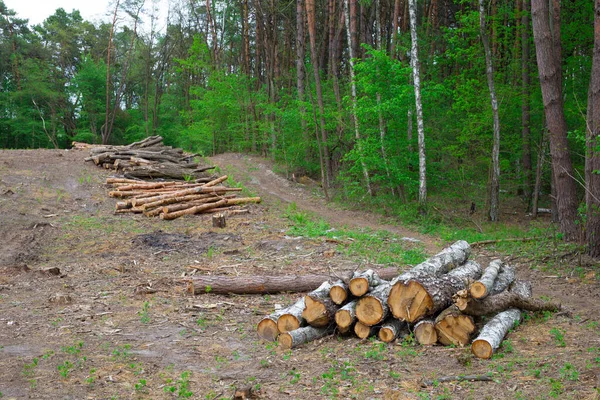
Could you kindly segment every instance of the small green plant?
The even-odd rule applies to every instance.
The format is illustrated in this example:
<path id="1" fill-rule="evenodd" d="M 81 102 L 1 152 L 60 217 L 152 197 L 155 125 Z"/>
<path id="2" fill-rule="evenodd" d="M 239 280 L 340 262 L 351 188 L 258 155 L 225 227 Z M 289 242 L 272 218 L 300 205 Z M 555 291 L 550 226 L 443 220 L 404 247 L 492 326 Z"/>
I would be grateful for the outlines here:
<path id="1" fill-rule="evenodd" d="M 42 359 L 45 360 L 49 359 L 50 358 L 54 355 L 54 351 L 50 350 L 48 350 L 42 355 Z"/>
<path id="2" fill-rule="evenodd" d="M 151 320 L 149 315 L 149 311 L 150 305 L 149 301 L 145 301 L 142 306 L 142 310 L 137 313 L 140 317 L 140 321 L 144 324 L 149 324 Z"/>
<path id="3" fill-rule="evenodd" d="M 506 340 L 502 342 L 502 347 L 504 352 L 506 353 L 510 353 L 514 352 L 514 348 L 512 343 L 510 340 Z"/>
<path id="4" fill-rule="evenodd" d="M 57 368 L 59 373 L 61 377 L 66 378 L 67 378 L 70 372 L 73 369 L 74 365 L 68 360 L 63 363 L 58 365 Z"/>
<path id="5" fill-rule="evenodd" d="M 301 376 L 299 372 L 297 370 L 293 369 L 289 371 L 289 375 L 291 376 L 290 382 L 291 384 L 295 384 L 299 382 Z"/>
<path id="6" fill-rule="evenodd" d="M 566 343 L 564 338 L 565 330 L 560 329 L 556 327 L 555 327 L 550 330 L 550 333 L 554 339 L 556 345 L 560 347 L 566 347 Z"/>
<path id="7" fill-rule="evenodd" d="M 560 376 L 562 379 L 566 379 L 572 381 L 577 381 L 579 378 L 579 373 L 575 367 L 570 363 L 565 363 L 560 369 Z"/>
<path id="8" fill-rule="evenodd" d="M 549 393 L 550 397 L 555 398 L 559 398 L 561 394 L 562 394 L 564 390 L 563 385 L 560 380 L 555 380 L 557 379 L 550 378 L 551 391 Z"/>
<path id="9" fill-rule="evenodd" d="M 205 317 L 201 315 L 201 317 L 200 315 L 196 321 L 196 322 L 199 328 L 201 328 L 203 331 L 208 325 L 207 321 Z"/>
<path id="10" fill-rule="evenodd" d="M 97 370 L 93 368 L 91 369 L 90 369 L 88 377 L 85 380 L 85 381 L 88 385 L 92 385 L 94 382 L 96 378 L 94 375 L 96 371 Z"/>
<path id="11" fill-rule="evenodd" d="M 189 398 L 193 396 L 193 392 L 190 390 L 190 386 L 189 379 L 191 375 L 191 371 L 184 371 L 181 375 L 177 382 L 178 386 L 177 394 L 178 398 Z"/>
<path id="12" fill-rule="evenodd" d="M 80 354 L 83 347 L 84 343 L 83 341 L 78 341 L 78 342 L 71 346 L 65 346 L 61 347 L 61 349 L 64 353 L 69 354 L 76 355 Z"/>
<path id="13" fill-rule="evenodd" d="M 33 376 L 33 372 L 36 366 L 37 368 L 39 360 L 38 358 L 34 358 L 30 364 L 24 364 L 23 369 L 23 374 L 25 377 L 29 377 Z"/>
<path id="14" fill-rule="evenodd" d="M 139 379 L 139 381 L 134 385 L 137 392 L 141 392 L 146 391 L 147 381 L 144 379 Z"/>
<path id="15" fill-rule="evenodd" d="M 112 354 L 113 359 L 126 359 L 130 356 L 129 351 L 131 349 L 131 345 L 130 344 L 126 344 L 122 346 L 116 346 L 115 350 L 114 348 L 113 350 L 111 354 Z"/>
<path id="16" fill-rule="evenodd" d="M 365 358 L 368 359 L 379 360 L 383 360 L 385 357 L 386 344 L 382 342 L 377 342 L 373 341 L 373 342 L 370 349 L 368 349 L 365 353 Z"/>

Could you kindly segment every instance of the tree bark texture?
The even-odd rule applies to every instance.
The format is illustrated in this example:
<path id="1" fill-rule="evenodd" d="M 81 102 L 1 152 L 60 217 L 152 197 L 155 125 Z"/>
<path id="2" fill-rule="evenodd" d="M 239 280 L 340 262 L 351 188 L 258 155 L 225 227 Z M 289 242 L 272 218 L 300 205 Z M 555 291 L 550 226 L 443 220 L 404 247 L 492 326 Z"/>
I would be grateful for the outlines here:
<path id="1" fill-rule="evenodd" d="M 495 259 L 490 262 L 488 266 L 484 271 L 480 279 L 472 284 L 469 290 L 472 297 L 476 299 L 480 299 L 484 298 L 488 296 L 493 287 L 497 277 L 504 263 L 499 259 Z"/>
<path id="2" fill-rule="evenodd" d="M 592 67 L 592 71 L 590 96 L 588 108 L 591 115 L 588 115 L 588 125 L 586 145 L 586 164 L 585 168 L 586 186 L 586 203 L 587 207 L 586 224 L 586 240 L 588 247 L 588 253 L 591 257 L 600 258 L 600 1 L 595 0 L 594 41 Z"/>
<path id="3" fill-rule="evenodd" d="M 525 297 L 520 294 L 528 291 L 521 289 L 525 286 L 531 286 L 530 282 L 516 281 L 511 289 L 485 298 L 478 301 L 470 301 L 465 308 L 461 311 L 465 314 L 475 316 L 482 316 L 495 314 L 510 308 L 516 308 L 529 311 L 550 311 L 555 312 L 560 310 L 562 306 L 558 303 L 546 302 L 537 299 L 533 299 L 529 296 Z"/>
<path id="4" fill-rule="evenodd" d="M 490 94 L 493 119 L 493 137 L 492 160 L 492 170 L 489 191 L 490 202 L 489 219 L 494 222 L 498 220 L 499 214 L 499 192 L 500 166 L 499 162 L 500 144 L 500 127 L 498 105 L 494 83 L 492 56 L 486 27 L 485 16 L 484 0 L 479 0 L 480 34 L 484 49 L 486 64 L 486 75 Z"/>
<path id="5" fill-rule="evenodd" d="M 290 349 L 295 348 L 301 345 L 324 337 L 332 333 L 334 331 L 328 327 L 320 328 L 316 328 L 312 326 L 307 326 L 296 330 L 280 334 L 278 338 L 279 344 L 285 349 Z"/>
<path id="6" fill-rule="evenodd" d="M 567 138 L 567 127 L 565 117 L 562 90 L 562 83 L 560 29 L 560 9 L 558 1 L 554 1 L 552 28 L 549 19 L 550 12 L 547 0 L 531 0 L 532 23 L 539 75 L 545 114 L 550 138 L 550 148 L 558 211 L 558 215 L 561 231 L 567 240 L 577 240 L 579 236 L 579 230 L 577 210 L 578 204 L 574 172 L 570 156 L 569 144 Z"/>
<path id="7" fill-rule="evenodd" d="M 430 276 L 426 276 L 395 285 L 393 289 L 397 289 L 393 296 L 391 291 L 388 300 L 389 305 L 392 312 L 395 317 L 408 322 L 413 323 L 426 316 L 431 315 L 447 307 L 451 304 L 453 295 L 458 291 L 465 288 L 468 280 L 477 279 L 481 276 L 481 268 L 479 264 L 469 260 L 467 263 L 440 277 Z"/>
<path id="8" fill-rule="evenodd" d="M 482 328 L 478 337 L 473 342 L 471 348 L 473 354 L 478 358 L 489 359 L 498 348 L 509 330 L 513 328 L 517 322 L 521 320 L 521 311 L 515 308 L 513 308 L 499 313 L 493 318 Z M 522 297 L 526 298 L 531 296 L 531 286 L 527 284 L 519 283 L 515 288 L 516 293 Z"/>
<path id="9" fill-rule="evenodd" d="M 416 0 L 408 0 L 409 13 L 410 19 L 411 41 L 411 63 L 413 74 L 413 81 L 415 96 L 415 102 L 417 122 L 419 162 L 419 206 L 421 213 L 425 213 L 427 208 L 427 194 L 426 171 L 426 158 L 423 113 L 421 95 L 420 72 L 420 65 L 418 57 L 418 40 L 417 33 Z"/>

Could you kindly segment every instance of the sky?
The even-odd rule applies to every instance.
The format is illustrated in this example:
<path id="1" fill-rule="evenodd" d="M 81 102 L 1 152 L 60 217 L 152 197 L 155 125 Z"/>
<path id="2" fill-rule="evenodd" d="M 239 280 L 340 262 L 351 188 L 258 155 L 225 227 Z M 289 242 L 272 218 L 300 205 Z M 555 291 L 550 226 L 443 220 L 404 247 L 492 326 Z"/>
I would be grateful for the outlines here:
<path id="1" fill-rule="evenodd" d="M 82 16 L 86 20 L 92 21 L 108 20 L 109 6 L 109 0 L 15 0 L 3 0 L 8 9 L 14 10 L 19 18 L 29 19 L 30 25 L 43 23 L 42 22 L 55 12 L 57 8 L 62 8 L 69 13 L 75 9 L 79 10 Z"/>
<path id="2" fill-rule="evenodd" d="M 103 21 L 108 22 L 112 21 L 112 14 L 114 11 L 115 0 L 3 0 L 7 8 L 15 11 L 18 18 L 28 19 L 30 25 L 40 24 L 47 18 L 55 13 L 56 9 L 63 8 L 67 13 L 71 13 L 74 9 L 79 11 L 83 19 L 92 22 L 98 22 Z M 168 7 L 168 0 L 157 0 L 160 5 L 160 14 L 163 20 L 163 25 L 166 18 Z M 152 0 L 145 0 L 145 8 L 150 9 L 152 5 Z M 162 30 L 165 26 L 160 26 L 157 29 Z M 148 17 L 142 17 L 144 21 Z"/>

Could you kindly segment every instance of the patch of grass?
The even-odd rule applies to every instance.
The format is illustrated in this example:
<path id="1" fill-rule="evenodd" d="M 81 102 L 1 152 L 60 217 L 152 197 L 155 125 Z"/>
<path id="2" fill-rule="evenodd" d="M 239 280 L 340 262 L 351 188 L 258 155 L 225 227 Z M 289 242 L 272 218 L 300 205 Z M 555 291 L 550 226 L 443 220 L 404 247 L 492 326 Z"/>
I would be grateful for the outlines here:
<path id="1" fill-rule="evenodd" d="M 140 315 L 140 320 L 143 324 L 147 324 L 150 323 L 151 319 L 149 313 L 150 305 L 149 301 L 145 301 L 142 306 L 142 310 L 138 312 L 139 317 Z"/>
<path id="2" fill-rule="evenodd" d="M 293 202 L 288 207 L 286 214 L 289 224 L 288 234 L 292 236 L 301 236 L 311 238 L 325 237 L 341 242 L 336 251 L 355 257 L 359 257 L 378 264 L 389 264 L 393 263 L 407 265 L 413 265 L 422 262 L 426 257 L 422 250 L 406 243 L 398 236 L 386 231 L 357 230 L 341 229 L 332 229 L 328 223 L 321 219 L 315 218 L 307 213 L 299 211 Z"/>
<path id="3" fill-rule="evenodd" d="M 579 373 L 577 369 L 570 363 L 567 362 L 561 367 L 559 371 L 561 379 L 564 379 L 572 381 L 577 381 L 579 378 Z"/>
<path id="4" fill-rule="evenodd" d="M 78 341 L 78 342 L 71 346 L 65 346 L 61 347 L 62 351 L 67 354 L 76 355 L 80 354 L 83 347 L 84 343 L 83 341 Z"/>
<path id="5" fill-rule="evenodd" d="M 130 355 L 129 350 L 131 349 L 131 345 L 130 344 L 126 344 L 122 346 L 116 346 L 111 353 L 113 360 L 117 360 L 119 359 L 124 360 L 128 359 Z"/>
<path id="6" fill-rule="evenodd" d="M 137 392 L 143 392 L 147 391 L 147 381 L 144 379 L 139 379 L 139 381 L 134 385 L 136 393 Z"/>
<path id="7" fill-rule="evenodd" d="M 166 386 L 162 389 L 166 393 L 170 393 L 177 394 L 177 398 L 189 398 L 194 395 L 190 388 L 190 384 L 189 379 L 191 375 L 191 371 L 184 371 L 181 375 L 179 379 L 172 385 Z"/>
<path id="8" fill-rule="evenodd" d="M 34 358 L 30 364 L 24 364 L 23 369 L 23 374 L 25 377 L 29 377 L 33 376 L 34 369 L 38 366 L 39 360 L 38 358 Z"/>
<path id="9" fill-rule="evenodd" d="M 67 360 L 63 363 L 58 365 L 57 367 L 58 373 L 59 371 L 60 376 L 66 379 L 71 371 L 74 367 L 73 363 L 71 363 L 71 362 Z"/>
<path id="10" fill-rule="evenodd" d="M 559 347 L 566 347 L 566 343 L 564 338 L 565 330 L 555 327 L 550 330 L 550 335 L 554 338 L 555 344 Z"/>

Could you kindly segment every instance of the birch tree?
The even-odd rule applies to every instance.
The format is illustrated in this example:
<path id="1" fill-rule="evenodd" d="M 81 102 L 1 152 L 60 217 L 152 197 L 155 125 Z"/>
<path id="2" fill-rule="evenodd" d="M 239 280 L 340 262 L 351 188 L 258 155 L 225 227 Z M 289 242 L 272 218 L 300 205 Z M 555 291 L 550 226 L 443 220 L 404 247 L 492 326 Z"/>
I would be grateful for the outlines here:
<path id="1" fill-rule="evenodd" d="M 499 208 L 499 183 L 500 171 L 499 160 L 500 138 L 500 127 L 497 98 L 494 83 L 492 57 L 487 30 L 485 18 L 485 13 L 484 0 L 479 0 L 480 33 L 485 53 L 486 67 L 486 74 L 490 94 L 493 117 L 493 137 L 492 160 L 492 169 L 489 190 L 489 196 L 490 200 L 489 209 L 489 220 L 494 222 L 498 220 Z"/>
<path id="2" fill-rule="evenodd" d="M 419 193 L 418 197 L 419 207 L 419 211 L 422 215 L 426 213 L 427 203 L 426 161 L 425 142 L 423 116 L 420 81 L 420 66 L 418 56 L 418 46 L 416 12 L 416 0 L 408 0 L 411 37 L 411 65 L 413 73 L 413 81 L 415 96 L 415 101 L 417 124 L 419 162 Z"/>

